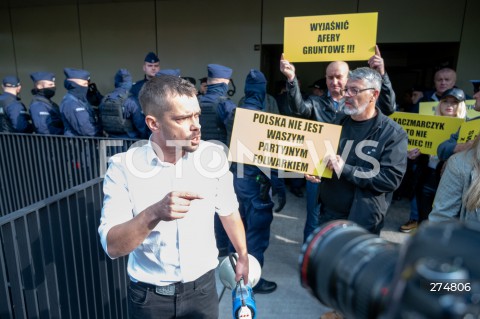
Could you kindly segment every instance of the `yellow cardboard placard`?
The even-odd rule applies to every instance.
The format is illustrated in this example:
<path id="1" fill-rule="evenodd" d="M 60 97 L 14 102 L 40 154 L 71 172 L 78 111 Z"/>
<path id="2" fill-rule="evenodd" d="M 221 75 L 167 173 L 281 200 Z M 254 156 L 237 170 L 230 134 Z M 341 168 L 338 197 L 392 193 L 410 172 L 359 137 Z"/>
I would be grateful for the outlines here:
<path id="1" fill-rule="evenodd" d="M 327 169 L 323 160 L 326 155 L 336 155 L 342 126 L 258 111 L 237 108 L 232 133 L 228 157 L 230 161 L 294 172 L 331 178 L 333 172 Z"/>
<path id="2" fill-rule="evenodd" d="M 347 61 L 358 61 L 367 60 L 374 54 L 376 42 L 378 13 L 366 13 L 296 17 L 285 17 L 284 28 L 284 55 L 286 59 L 292 62 L 301 62 L 334 61 L 338 60 Z"/>
<path id="3" fill-rule="evenodd" d="M 437 101 L 432 101 L 428 102 L 420 102 L 419 105 L 419 114 L 430 115 L 435 115 L 435 110 L 437 106 L 440 103 Z M 465 100 L 466 107 L 467 111 L 467 118 L 474 118 L 480 116 L 480 112 L 475 111 L 474 108 L 476 100 L 475 99 L 471 99 L 469 100 Z"/>
<path id="4" fill-rule="evenodd" d="M 419 105 L 419 114 L 426 115 L 435 115 L 435 111 L 437 106 L 439 103 L 438 101 L 431 101 L 427 102 L 420 102 Z"/>
<path id="5" fill-rule="evenodd" d="M 408 135 L 408 150 L 418 148 L 423 154 L 436 155 L 438 146 L 441 143 L 449 139 L 451 134 L 457 132 L 460 126 L 464 123 L 464 119 L 443 116 L 425 115 L 413 113 L 396 112 L 389 116 L 392 119 L 404 128 Z"/>
<path id="6" fill-rule="evenodd" d="M 475 111 L 474 107 L 475 107 L 476 100 L 474 99 L 470 99 L 472 100 L 467 100 L 465 101 L 467 110 L 467 118 L 474 118 L 480 116 L 480 112 L 476 111 Z"/>
<path id="7" fill-rule="evenodd" d="M 468 121 L 462 124 L 460 128 L 459 135 L 457 142 L 458 143 L 465 143 L 469 141 L 473 140 L 479 135 L 480 131 L 480 119 L 469 121 Z"/>

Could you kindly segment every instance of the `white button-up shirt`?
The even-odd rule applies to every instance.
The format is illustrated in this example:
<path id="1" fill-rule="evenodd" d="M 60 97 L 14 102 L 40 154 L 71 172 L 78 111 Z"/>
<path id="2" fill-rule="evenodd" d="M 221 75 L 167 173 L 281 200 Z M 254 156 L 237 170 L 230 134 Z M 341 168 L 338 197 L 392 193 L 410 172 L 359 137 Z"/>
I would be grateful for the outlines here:
<path id="1" fill-rule="evenodd" d="M 233 176 L 228 170 L 228 161 L 219 169 L 212 169 L 212 165 L 220 164 L 218 160 L 224 153 L 222 149 L 211 143 L 202 141 L 198 149 L 192 153 L 187 153 L 175 164 L 164 162 L 155 154 L 150 143 L 140 147 L 136 147 L 112 157 L 104 180 L 104 199 L 100 224 L 98 231 L 103 248 L 108 254 L 107 243 L 107 234 L 112 227 L 128 221 L 151 205 L 159 201 L 171 191 L 186 191 L 198 193 L 204 198 L 193 200 L 189 210 L 184 218 L 173 221 L 160 221 L 157 225 L 141 244 L 129 254 L 128 272 L 131 279 L 156 285 L 165 285 L 177 281 L 188 282 L 196 279 L 218 265 L 218 252 L 216 245 L 214 230 L 214 216 L 215 212 L 222 216 L 229 215 L 238 210 L 238 203 L 233 187 Z"/>

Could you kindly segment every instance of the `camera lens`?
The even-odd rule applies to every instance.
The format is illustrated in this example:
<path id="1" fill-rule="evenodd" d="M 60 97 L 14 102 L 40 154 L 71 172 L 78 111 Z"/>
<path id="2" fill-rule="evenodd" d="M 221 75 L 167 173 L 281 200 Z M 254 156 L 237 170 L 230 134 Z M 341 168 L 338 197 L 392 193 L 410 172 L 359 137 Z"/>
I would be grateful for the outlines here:
<path id="1" fill-rule="evenodd" d="M 352 222 L 343 220 L 337 220 L 322 225 L 314 231 L 307 240 L 302 249 L 302 253 L 300 257 L 300 272 L 302 285 L 306 288 L 323 304 L 334 309 L 338 310 L 348 317 L 363 318 L 376 318 L 380 313 L 385 302 L 390 284 L 392 280 L 399 252 L 398 245 L 387 241 L 371 233 Z"/>

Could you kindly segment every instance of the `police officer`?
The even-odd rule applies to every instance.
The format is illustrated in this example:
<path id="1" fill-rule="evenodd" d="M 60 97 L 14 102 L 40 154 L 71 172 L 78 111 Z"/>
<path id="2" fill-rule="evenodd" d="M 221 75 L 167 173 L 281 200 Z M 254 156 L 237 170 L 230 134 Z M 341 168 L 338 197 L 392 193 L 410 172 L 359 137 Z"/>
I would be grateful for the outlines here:
<path id="1" fill-rule="evenodd" d="M 0 132 L 30 133 L 33 132 L 33 126 L 29 115 L 24 104 L 20 101 L 19 95 L 21 88 L 20 80 L 15 76 L 6 76 L 2 82 L 2 86 L 4 93 L 0 95 Z"/>
<path id="2" fill-rule="evenodd" d="M 55 75 L 50 72 L 33 72 L 30 76 L 34 84 L 32 91 L 33 98 L 30 105 L 29 110 L 37 134 L 44 134 L 63 135 L 64 127 L 61 117 L 59 106 L 50 99 L 55 95 Z"/>
<path id="3" fill-rule="evenodd" d="M 160 71 L 160 62 L 158 56 L 153 52 L 149 52 L 144 59 L 143 70 L 145 74 L 144 79 L 138 81 L 132 86 L 131 91 L 132 96 L 133 96 L 138 99 L 138 95 L 144 83 L 155 76 L 158 71 Z"/>
<path id="4" fill-rule="evenodd" d="M 127 118 L 131 118 L 133 126 L 133 130 L 130 130 L 127 137 L 134 138 L 138 138 L 145 139 L 149 138 L 150 132 L 145 122 L 145 117 L 142 110 L 137 96 L 130 94 L 130 96 L 123 105 L 124 107 L 124 116 Z M 155 73 L 155 76 L 168 75 L 172 75 L 180 77 L 180 69 L 164 69 Z"/>
<path id="5" fill-rule="evenodd" d="M 222 65 L 216 64 L 209 64 L 207 67 L 208 72 L 207 85 L 207 90 L 206 94 L 198 97 L 202 115 L 200 118 L 200 122 L 202 129 L 202 140 L 214 140 L 219 141 L 228 146 L 226 126 L 228 118 L 236 106 L 227 96 L 228 86 L 232 73 L 232 69 Z"/>
<path id="6" fill-rule="evenodd" d="M 119 69 L 114 78 L 115 86 L 115 90 L 105 96 L 99 107 L 101 116 L 103 129 L 107 133 L 109 137 L 124 138 L 147 138 L 147 129 L 144 116 L 137 101 L 131 99 L 130 92 L 132 85 L 132 78 L 128 70 L 124 69 Z"/>
<path id="7" fill-rule="evenodd" d="M 227 96 L 228 86 L 233 71 L 231 68 L 217 64 L 209 64 L 207 67 L 208 74 L 207 83 L 207 91 L 205 95 L 198 96 L 199 103 L 201 111 L 200 121 L 202 137 L 203 140 L 208 140 L 222 143 L 222 147 L 227 148 L 228 142 L 226 125 L 228 124 L 228 120 L 236 106 Z M 220 256 L 225 256 L 228 252 L 228 237 L 217 215 L 215 215 L 215 233 Z"/>
<path id="8" fill-rule="evenodd" d="M 70 68 L 65 68 L 64 71 L 66 78 L 64 85 L 67 90 L 67 92 L 60 104 L 60 110 L 65 129 L 64 134 L 67 136 L 100 136 L 102 131 L 95 117 L 93 107 L 89 104 L 87 100 L 88 82 L 90 78 L 90 73 L 86 70 Z"/>
<path id="9" fill-rule="evenodd" d="M 272 169 L 270 176 L 265 175 L 257 166 L 251 165 L 243 165 L 243 170 L 242 175 L 238 174 L 237 165 L 233 162 L 232 169 L 234 177 L 234 188 L 240 205 L 239 210 L 245 227 L 247 243 L 247 249 L 259 262 L 262 267 L 264 263 L 264 253 L 269 246 L 270 232 L 270 226 L 273 220 L 273 203 L 269 194 L 270 184 L 282 198 L 286 197 L 284 184 L 278 188 L 278 172 Z M 264 106 L 266 98 L 266 79 L 262 72 L 252 69 L 247 76 L 245 84 L 245 96 L 244 103 L 238 107 L 258 111 L 264 111 Z M 263 293 L 265 294 L 273 292 L 277 287 L 277 283 L 261 278 L 258 283 L 252 290 L 256 293 Z M 234 116 L 230 116 L 227 127 L 230 136 L 233 125 Z"/>

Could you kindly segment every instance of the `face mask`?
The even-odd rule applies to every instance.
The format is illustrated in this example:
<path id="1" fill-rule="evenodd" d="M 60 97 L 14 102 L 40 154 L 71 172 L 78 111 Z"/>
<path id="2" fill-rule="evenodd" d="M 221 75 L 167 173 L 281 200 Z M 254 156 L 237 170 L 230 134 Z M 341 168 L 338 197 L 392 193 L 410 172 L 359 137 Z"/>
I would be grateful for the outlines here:
<path id="1" fill-rule="evenodd" d="M 69 93 L 81 100 L 86 101 L 86 94 L 87 96 L 88 87 L 81 86 L 76 83 L 71 81 L 65 80 L 64 83 L 65 88 L 67 89 Z"/>
<path id="2" fill-rule="evenodd" d="M 55 87 L 49 87 L 51 88 L 46 88 L 40 89 L 38 90 L 40 95 L 42 95 L 48 99 L 52 98 L 55 95 L 56 89 Z"/>
<path id="3" fill-rule="evenodd" d="M 32 95 L 39 95 L 43 96 L 48 99 L 52 98 L 55 95 L 56 89 L 55 87 L 51 87 L 49 88 L 35 89 L 37 88 L 32 89 Z"/>

